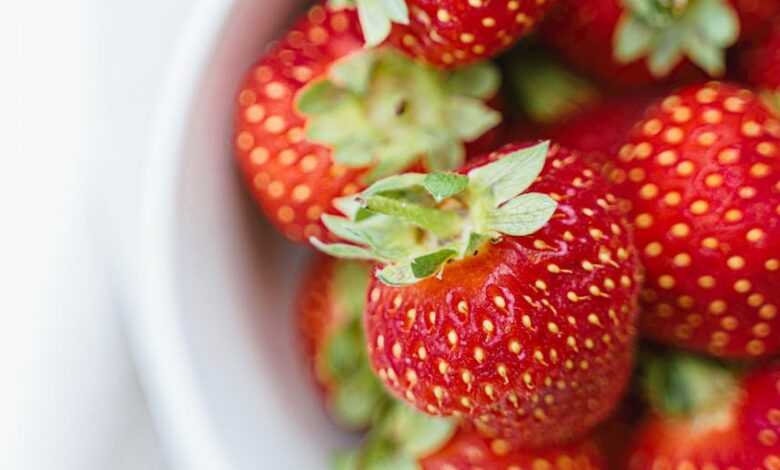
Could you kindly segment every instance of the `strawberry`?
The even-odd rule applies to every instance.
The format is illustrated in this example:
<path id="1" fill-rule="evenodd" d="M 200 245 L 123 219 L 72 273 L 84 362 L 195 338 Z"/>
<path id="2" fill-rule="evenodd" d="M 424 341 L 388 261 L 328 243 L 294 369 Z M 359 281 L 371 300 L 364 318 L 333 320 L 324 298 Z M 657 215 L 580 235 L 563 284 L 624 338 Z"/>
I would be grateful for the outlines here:
<path id="1" fill-rule="evenodd" d="M 579 154 L 546 142 L 531 146 L 510 145 L 454 173 L 407 174 L 382 180 L 355 197 L 337 203 L 349 218 L 325 217 L 324 222 L 335 234 L 355 244 L 325 244 L 313 239 L 315 246 L 332 255 L 376 260 L 378 264 L 370 284 L 365 319 L 369 357 L 377 374 L 393 394 L 431 415 L 458 415 L 475 422 L 484 435 L 504 439 L 519 447 L 550 445 L 579 437 L 608 415 L 621 394 L 632 364 L 637 278 L 637 265 L 630 235 L 605 181 L 585 163 Z"/>
<path id="2" fill-rule="evenodd" d="M 740 39 L 749 38 L 760 29 L 768 16 L 780 13 L 780 0 L 563 0 L 556 14 L 552 14 L 542 29 L 547 42 L 555 47 L 573 64 L 606 82 L 624 86 L 642 85 L 664 78 L 687 82 L 698 75 L 691 62 L 712 76 L 721 76 L 725 70 L 724 50 Z"/>
<path id="3" fill-rule="evenodd" d="M 556 0 L 380 0 L 331 0 L 331 5 L 342 6 L 357 5 L 367 45 L 374 46 L 386 41 L 416 58 L 438 67 L 449 68 L 471 64 L 497 55 L 530 32 Z"/>
<path id="4" fill-rule="evenodd" d="M 751 92 L 733 85 L 714 82 L 683 89 L 648 109 L 621 149 L 611 176 L 619 196 L 625 198 L 636 228 L 636 243 L 646 270 L 646 282 L 641 297 L 644 309 L 641 331 L 651 338 L 681 347 L 708 352 L 724 357 L 759 357 L 780 353 L 780 319 L 778 315 L 780 276 L 780 124 Z"/>
<path id="5" fill-rule="evenodd" d="M 361 448 L 341 455 L 336 462 L 336 470 L 389 469 L 430 470 L 537 470 L 541 469 L 582 470 L 602 470 L 607 469 L 596 445 L 590 440 L 541 449 L 511 449 L 505 441 L 487 439 L 467 427 L 457 428 L 451 420 L 430 417 L 397 403 L 372 430 Z"/>
<path id="6" fill-rule="evenodd" d="M 680 469 L 730 469 L 771 470 L 780 468 L 780 367 L 776 365 L 753 371 L 741 378 L 719 365 L 709 363 L 697 358 L 683 356 L 670 359 L 662 365 L 651 368 L 648 380 L 656 411 L 646 419 L 634 437 L 627 468 L 631 470 Z"/>
<path id="7" fill-rule="evenodd" d="M 474 469 L 495 470 L 515 469 L 520 470 L 558 469 L 565 470 L 606 470 L 606 465 L 597 447 L 589 440 L 577 443 L 535 450 L 510 450 L 499 440 L 489 441 L 475 433 L 460 431 L 445 447 L 420 461 L 419 468 L 423 470 L 470 470 Z"/>
<path id="8" fill-rule="evenodd" d="M 593 84 L 556 60 L 549 51 L 531 46 L 517 49 L 502 58 L 501 64 L 505 70 L 505 84 L 513 93 L 517 108 L 522 109 L 529 120 L 546 126 L 536 130 L 536 136 L 541 135 L 569 148 L 588 155 L 601 162 L 609 161 L 619 148 L 631 128 L 636 122 L 657 91 L 617 95 L 606 95 Z M 510 137 L 518 138 L 529 132 L 521 121 L 515 127 Z"/>
<path id="9" fill-rule="evenodd" d="M 766 102 L 776 113 L 780 115 L 780 19 L 777 19 L 767 33 L 757 40 L 744 54 L 741 61 L 744 75 L 747 81 L 765 93 Z"/>
<path id="10" fill-rule="evenodd" d="M 369 277 L 369 266 L 363 263 L 318 256 L 310 265 L 299 290 L 297 316 L 307 358 L 316 381 L 323 393 L 329 414 L 338 425 L 351 430 L 365 429 L 372 422 L 377 408 L 389 399 L 369 367 L 365 347 L 362 323 L 362 314 L 365 302 L 365 292 Z"/>
<path id="11" fill-rule="evenodd" d="M 454 72 L 444 72 L 411 61 L 389 47 L 365 51 L 356 13 L 348 10 L 335 12 L 320 5 L 313 7 L 247 74 L 240 89 L 235 127 L 235 149 L 243 175 L 255 198 L 271 221 L 291 240 L 299 241 L 323 233 L 318 221 L 321 214 L 331 212 L 334 198 L 362 190 L 371 181 L 417 165 L 432 170 L 455 168 L 461 164 L 465 154 L 464 143 L 475 140 L 500 121 L 500 115 L 483 102 L 495 94 L 500 80 L 498 72 L 491 64 L 483 63 Z"/>

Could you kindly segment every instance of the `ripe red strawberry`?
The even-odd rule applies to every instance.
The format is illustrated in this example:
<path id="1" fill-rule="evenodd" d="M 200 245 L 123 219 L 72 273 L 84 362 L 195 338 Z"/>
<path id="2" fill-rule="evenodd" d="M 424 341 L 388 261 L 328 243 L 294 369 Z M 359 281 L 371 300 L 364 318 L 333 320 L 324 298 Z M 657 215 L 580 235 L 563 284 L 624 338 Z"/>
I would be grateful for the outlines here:
<path id="1" fill-rule="evenodd" d="M 344 5 L 357 4 L 368 46 L 378 45 L 385 40 L 412 56 L 439 67 L 448 68 L 469 64 L 493 57 L 530 32 L 556 0 L 382 0 L 371 2 L 359 0 L 331 0 L 331 4 Z"/>
<path id="2" fill-rule="evenodd" d="M 772 470 L 780 468 L 780 369 L 777 365 L 754 371 L 740 379 L 718 366 L 701 363 L 694 358 L 676 358 L 673 365 L 666 365 L 671 371 L 663 372 L 661 391 L 654 393 L 666 395 L 655 399 L 660 403 L 655 414 L 647 418 L 635 436 L 627 468 L 631 470 L 682 469 L 731 469 Z"/>
<path id="3" fill-rule="evenodd" d="M 621 150 L 611 177 L 618 185 L 616 191 L 628 201 L 636 230 L 636 243 L 646 270 L 646 282 L 641 297 L 644 308 L 641 329 L 649 337 L 674 345 L 727 357 L 760 357 L 780 353 L 780 319 L 778 315 L 780 280 L 780 124 L 751 92 L 733 85 L 714 82 L 682 89 L 648 110 Z"/>
<path id="4" fill-rule="evenodd" d="M 483 103 L 495 94 L 500 79 L 497 70 L 487 63 L 449 73 L 415 63 L 389 47 L 365 51 L 356 13 L 348 10 L 336 12 L 316 5 L 251 69 L 240 88 L 235 128 L 235 147 L 242 172 L 254 196 L 268 217 L 289 238 L 296 241 L 323 234 L 319 221 L 320 214 L 331 212 L 333 198 L 360 191 L 372 180 L 420 165 L 431 170 L 455 168 L 461 164 L 465 154 L 464 143 L 475 140 L 500 121 L 500 115 Z"/>
<path id="5" fill-rule="evenodd" d="M 665 77 L 680 81 L 688 81 L 698 75 L 691 62 L 713 76 L 721 76 L 725 70 L 724 50 L 740 39 L 746 39 L 760 30 L 767 18 L 780 13 L 780 0 L 684 0 L 678 1 L 652 0 L 563 0 L 557 13 L 551 15 L 542 30 L 547 42 L 555 47 L 574 65 L 604 81 L 623 86 L 643 85 Z"/>
<path id="6" fill-rule="evenodd" d="M 631 369 L 638 269 L 630 237 L 606 182 L 575 153 L 555 145 L 544 143 L 529 147 L 511 145 L 461 169 L 458 174 L 404 175 L 377 183 L 344 207 L 351 220 L 327 217 L 325 223 L 340 236 L 360 245 L 316 245 L 330 254 L 375 259 L 380 263 L 371 282 L 365 320 L 369 354 L 374 369 L 392 393 L 431 415 L 458 415 L 473 421 L 487 436 L 503 438 L 520 447 L 549 445 L 580 437 L 611 412 L 621 394 Z M 533 192 L 520 195 L 528 186 Z"/>
<path id="7" fill-rule="evenodd" d="M 377 408 L 387 402 L 388 398 L 369 366 L 365 346 L 362 323 L 362 315 L 365 303 L 365 292 L 369 277 L 369 266 L 364 263 L 319 256 L 309 266 L 299 291 L 297 317 L 306 355 L 314 377 L 324 395 L 329 414 L 337 424 L 348 429 L 366 429 L 375 417 Z"/>
<path id="8" fill-rule="evenodd" d="M 420 460 L 419 465 L 420 470 L 472 470 L 477 468 L 485 470 L 504 470 L 508 469 L 525 470 L 555 469 L 568 470 L 606 470 L 607 467 L 596 445 L 589 441 L 542 449 L 530 450 L 511 450 L 503 443 L 497 440 L 489 441 L 475 433 L 466 431 L 459 431 L 444 447 L 435 453 Z"/>
<path id="9" fill-rule="evenodd" d="M 780 19 L 778 19 L 767 32 L 750 47 L 743 55 L 742 61 L 743 74 L 747 81 L 764 92 L 767 101 L 777 114 L 780 114 Z"/>
<path id="10" fill-rule="evenodd" d="M 590 440 L 540 449 L 512 449 L 505 441 L 487 439 L 471 429 L 463 427 L 457 429 L 451 420 L 429 417 L 399 403 L 393 406 L 374 427 L 361 448 L 340 456 L 336 463 L 336 470 L 384 469 L 435 470 L 538 470 L 542 469 L 579 470 L 607 470 L 597 446 Z"/>

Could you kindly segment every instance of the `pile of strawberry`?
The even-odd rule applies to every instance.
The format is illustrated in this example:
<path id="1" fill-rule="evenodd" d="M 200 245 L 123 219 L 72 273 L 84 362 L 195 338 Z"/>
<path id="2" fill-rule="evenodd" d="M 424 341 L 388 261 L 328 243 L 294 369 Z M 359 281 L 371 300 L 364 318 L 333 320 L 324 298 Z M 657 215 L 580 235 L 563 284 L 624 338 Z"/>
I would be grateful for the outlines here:
<path id="1" fill-rule="evenodd" d="M 332 0 L 314 5 L 250 70 L 239 91 L 234 148 L 246 183 L 266 216 L 288 239 L 321 250 L 299 291 L 298 316 L 310 365 L 331 416 L 342 428 L 364 434 L 360 447 L 336 456 L 337 469 L 708 470 L 780 470 L 780 301 L 780 0 Z"/>

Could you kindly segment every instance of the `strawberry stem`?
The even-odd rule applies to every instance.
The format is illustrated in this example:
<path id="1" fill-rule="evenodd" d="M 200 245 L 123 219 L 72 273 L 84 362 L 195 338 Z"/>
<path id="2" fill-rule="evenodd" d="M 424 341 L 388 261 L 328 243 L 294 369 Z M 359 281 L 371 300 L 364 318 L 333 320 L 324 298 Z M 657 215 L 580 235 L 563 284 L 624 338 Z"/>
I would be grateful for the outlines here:
<path id="1" fill-rule="evenodd" d="M 739 37 L 740 24 L 736 9 L 726 0 L 626 0 L 626 7 L 615 31 L 613 42 L 614 55 L 617 62 L 627 64 L 646 57 L 649 71 L 656 77 L 665 77 L 686 57 L 712 76 L 722 75 L 725 71 L 725 50 L 736 42 Z"/>
<path id="2" fill-rule="evenodd" d="M 545 51 L 522 50 L 508 57 L 506 61 L 508 84 L 518 105 L 531 120 L 543 124 L 551 124 L 563 120 L 597 101 L 600 96 L 595 86 L 549 57 L 549 53 Z"/>
<path id="3" fill-rule="evenodd" d="M 469 257 L 481 244 L 504 235 L 526 236 L 542 228 L 554 214 L 557 204 L 548 194 L 525 192 L 542 171 L 549 148 L 549 142 L 542 143 L 508 153 L 504 157 L 471 170 L 467 175 L 448 173 L 421 174 L 411 173 L 394 176 L 378 181 L 361 193 L 337 200 L 336 205 L 346 217 L 323 216 L 323 221 L 331 232 L 350 243 L 325 244 L 313 237 L 310 241 L 315 247 L 333 256 L 373 260 L 385 265 L 375 273 L 378 279 L 390 286 L 407 285 L 441 273 L 447 260 Z"/>
<path id="4" fill-rule="evenodd" d="M 660 356 L 649 356 L 646 361 L 645 387 L 648 398 L 654 409 L 664 415 L 689 416 L 719 408 L 732 397 L 737 388 L 735 372 L 724 364 L 714 360 L 680 352 L 675 352 Z"/>
<path id="5" fill-rule="evenodd" d="M 406 201 L 378 195 L 367 197 L 366 208 L 372 211 L 387 215 L 396 217 L 423 229 L 428 230 L 441 239 L 446 239 L 455 236 L 460 233 L 462 224 L 461 217 L 454 213 L 432 208 L 425 207 Z"/>

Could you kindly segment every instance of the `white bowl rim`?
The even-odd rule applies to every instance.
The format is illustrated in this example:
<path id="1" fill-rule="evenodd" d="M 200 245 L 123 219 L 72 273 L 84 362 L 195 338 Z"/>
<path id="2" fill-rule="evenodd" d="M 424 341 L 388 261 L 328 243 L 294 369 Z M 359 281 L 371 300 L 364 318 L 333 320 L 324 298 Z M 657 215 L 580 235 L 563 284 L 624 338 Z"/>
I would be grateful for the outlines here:
<path id="1" fill-rule="evenodd" d="M 209 416 L 205 399 L 196 381 L 194 364 L 190 355 L 177 311 L 173 265 L 178 181 L 177 174 L 182 164 L 183 137 L 189 121 L 180 117 L 190 115 L 194 95 L 201 82 L 205 69 L 215 50 L 226 20 L 234 4 L 233 0 L 198 0 L 193 6 L 174 49 L 172 60 L 167 68 L 158 105 L 155 111 L 150 145 L 142 178 L 140 223 L 137 235 L 137 258 L 134 262 L 130 301 L 133 305 L 125 319 L 132 353 L 137 364 L 141 383 L 148 400 L 165 456 L 174 468 L 221 470 L 231 470 L 230 458 L 221 443 Z"/>

